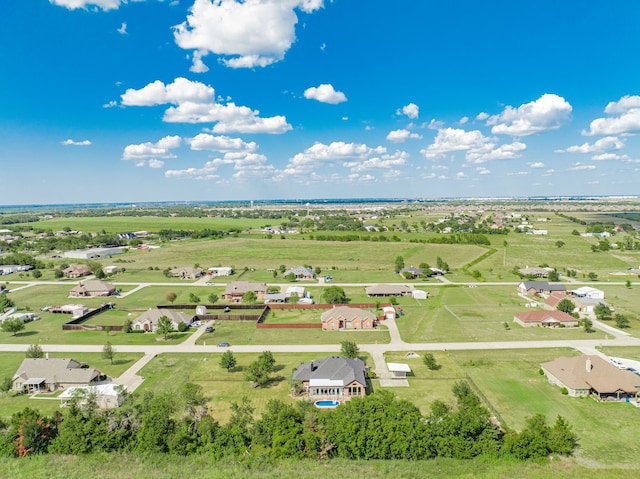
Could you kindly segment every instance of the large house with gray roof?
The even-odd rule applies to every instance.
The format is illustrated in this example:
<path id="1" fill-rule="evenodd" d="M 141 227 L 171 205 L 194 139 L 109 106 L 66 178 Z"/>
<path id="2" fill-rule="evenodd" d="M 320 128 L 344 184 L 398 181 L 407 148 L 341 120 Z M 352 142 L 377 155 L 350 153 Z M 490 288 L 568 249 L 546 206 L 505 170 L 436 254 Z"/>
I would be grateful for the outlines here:
<path id="1" fill-rule="evenodd" d="M 313 401 L 323 399 L 329 399 L 344 402 L 352 398 L 365 396 L 367 392 L 366 375 L 366 368 L 364 362 L 359 359 L 352 359 L 341 356 L 331 356 L 301 364 L 293 373 L 293 379 L 302 381 L 304 392 L 308 399 Z"/>
<path id="2" fill-rule="evenodd" d="M 12 390 L 17 391 L 39 392 L 54 391 L 60 388 L 65 389 L 69 387 L 90 385 L 100 380 L 102 373 L 95 368 L 87 366 L 71 358 L 25 358 L 12 378 Z"/>
<path id="3" fill-rule="evenodd" d="M 408 296 L 412 295 L 412 288 L 407 285 L 393 284 L 376 284 L 366 287 L 365 290 L 366 294 L 370 297 L 378 297 L 401 296 Z"/>

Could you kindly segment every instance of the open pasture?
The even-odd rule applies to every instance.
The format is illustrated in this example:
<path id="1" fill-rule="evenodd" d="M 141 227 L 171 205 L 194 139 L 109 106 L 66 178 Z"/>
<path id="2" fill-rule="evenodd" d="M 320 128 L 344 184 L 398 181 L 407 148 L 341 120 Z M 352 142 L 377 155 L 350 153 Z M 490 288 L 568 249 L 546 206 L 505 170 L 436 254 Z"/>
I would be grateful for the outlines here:
<path id="1" fill-rule="evenodd" d="M 513 322 L 514 313 L 527 311 L 524 300 L 518 296 L 514 286 L 488 286 L 473 288 L 458 286 L 444 286 L 429 289 L 430 297 L 417 305 L 415 300 L 407 299 L 400 301 L 406 314 L 396 320 L 402 338 L 408 342 L 496 341 L 512 341 L 554 339 L 588 339 L 605 338 L 604 334 L 598 331 L 587 335 L 581 328 L 525 328 Z M 510 329 L 504 327 L 505 321 Z"/>

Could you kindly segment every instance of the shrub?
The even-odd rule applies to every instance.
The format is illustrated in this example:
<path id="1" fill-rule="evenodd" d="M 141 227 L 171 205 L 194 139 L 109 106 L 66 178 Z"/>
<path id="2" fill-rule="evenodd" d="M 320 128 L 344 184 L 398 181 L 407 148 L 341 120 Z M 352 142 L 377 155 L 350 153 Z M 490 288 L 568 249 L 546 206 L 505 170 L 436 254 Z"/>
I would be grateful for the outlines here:
<path id="1" fill-rule="evenodd" d="M 561 394 L 566 395 L 568 395 L 568 389 L 565 387 L 564 386 L 561 390 Z"/>

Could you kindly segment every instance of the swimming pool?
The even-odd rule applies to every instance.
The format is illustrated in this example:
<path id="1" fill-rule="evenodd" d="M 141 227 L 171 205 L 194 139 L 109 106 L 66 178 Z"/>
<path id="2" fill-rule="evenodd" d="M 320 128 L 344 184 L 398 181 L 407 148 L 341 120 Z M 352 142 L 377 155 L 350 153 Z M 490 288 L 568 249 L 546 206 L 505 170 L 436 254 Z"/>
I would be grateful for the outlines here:
<path id="1" fill-rule="evenodd" d="M 340 402 L 336 400 L 319 400 L 314 403 L 316 407 L 321 408 L 334 408 L 341 404 L 340 403 Z"/>

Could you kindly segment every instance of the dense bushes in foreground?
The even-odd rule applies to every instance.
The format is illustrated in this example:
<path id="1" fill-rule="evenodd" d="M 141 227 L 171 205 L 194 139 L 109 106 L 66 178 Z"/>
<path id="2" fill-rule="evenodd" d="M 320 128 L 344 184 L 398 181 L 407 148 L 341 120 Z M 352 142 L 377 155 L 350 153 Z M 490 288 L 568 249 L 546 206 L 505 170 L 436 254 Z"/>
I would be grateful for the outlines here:
<path id="1" fill-rule="evenodd" d="M 436 400 L 429 415 L 424 417 L 414 404 L 394 398 L 390 392 L 382 391 L 363 398 L 355 398 L 335 410 L 320 411 L 307 401 L 291 405 L 278 400 L 270 401 L 260 419 L 254 420 L 252 408 L 247 400 L 232 405 L 232 416 L 227 424 L 222 425 L 209 415 L 199 386 L 187 382 L 178 392 L 145 394 L 137 398 L 129 397 L 119 409 L 101 410 L 95 407 L 95 397 L 76 398 L 63 416 L 57 412 L 53 417 L 45 417 L 28 408 L 13 416 L 0 433 L 0 455 L 7 457 L 49 453 L 78 455 L 99 452 L 169 453 L 179 455 L 205 454 L 217 459 L 242 455 L 265 455 L 275 459 L 290 458 L 398 459 L 415 460 L 442 457 L 465 459 L 481 456 L 490 457 L 504 456 L 523 460 L 543 457 L 553 454 L 570 455 L 576 445 L 576 438 L 566 420 L 560 417 L 550 427 L 542 415 L 532 416 L 522 432 L 505 431 L 493 424 L 486 409 L 465 382 L 454 385 L 455 408 Z"/>

